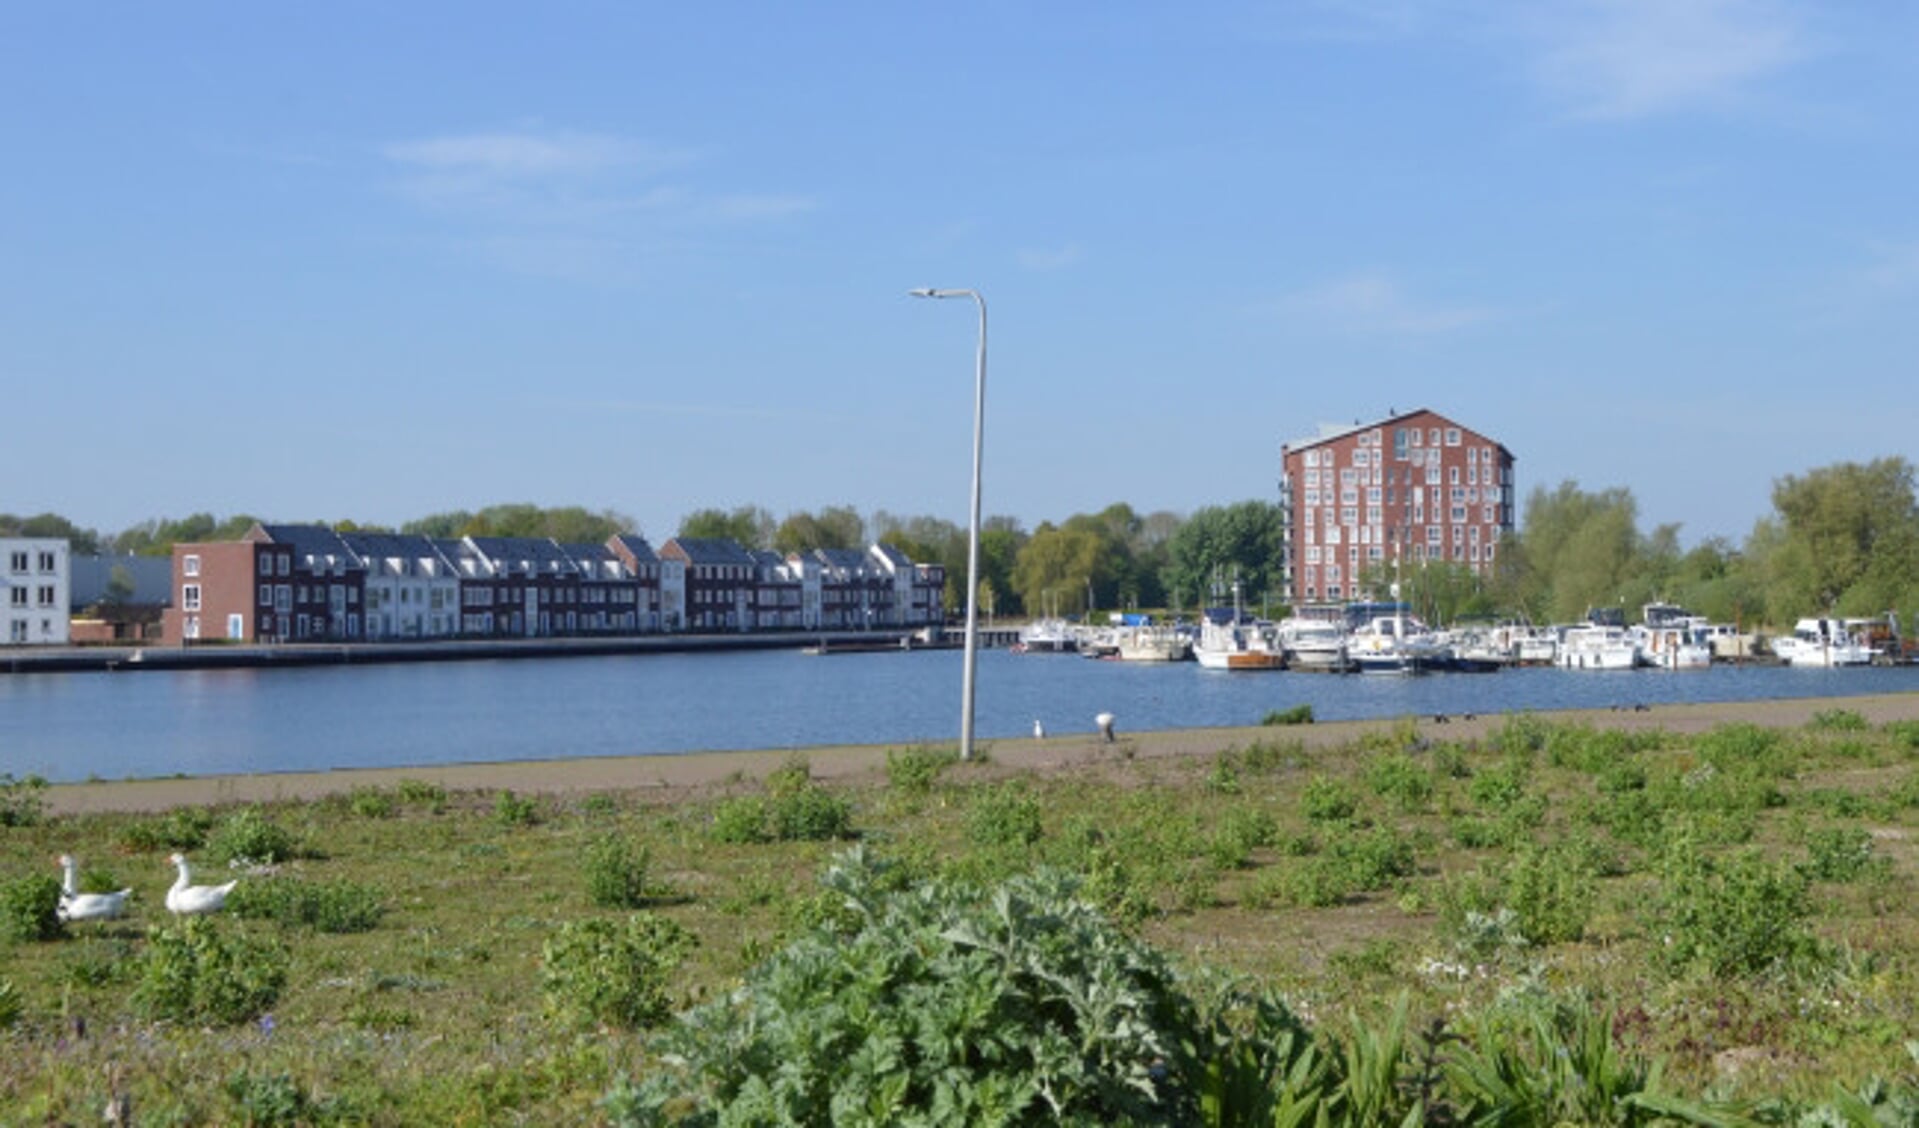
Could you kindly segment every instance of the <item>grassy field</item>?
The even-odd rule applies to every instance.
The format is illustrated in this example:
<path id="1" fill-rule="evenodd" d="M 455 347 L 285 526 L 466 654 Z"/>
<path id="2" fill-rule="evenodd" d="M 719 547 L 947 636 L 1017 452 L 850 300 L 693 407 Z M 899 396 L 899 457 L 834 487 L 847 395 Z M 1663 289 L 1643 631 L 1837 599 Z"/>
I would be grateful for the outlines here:
<path id="1" fill-rule="evenodd" d="M 1919 1038 L 1919 721 L 1880 721 L 1838 702 L 1789 727 L 1734 722 L 1682 733 L 1644 722 L 1509 717 L 1471 727 L 1400 723 L 1348 727 L 1337 740 L 1286 726 L 1242 734 L 1205 755 L 1145 756 L 1129 741 L 1045 770 L 1000 757 L 958 765 L 937 749 L 893 749 L 883 768 L 826 775 L 804 759 L 698 786 L 533 794 L 397 778 L 309 800 L 128 812 L 54 813 L 38 790 L 10 780 L 0 818 L 0 1123 L 97 1123 L 112 1101 L 127 1101 L 138 1123 L 593 1123 L 620 1080 L 660 1074 L 658 1034 L 688 1008 L 724 999 L 788 943 L 833 925 L 845 902 L 816 877 L 849 847 L 889 863 L 895 889 L 950 881 L 985 890 L 1047 866 L 1078 875 L 1078 897 L 1182 971 L 1217 969 L 1269 990 L 1336 1055 L 1406 1018 L 1388 1086 L 1402 1103 L 1446 1066 L 1450 1031 L 1488 1033 L 1529 1013 L 1594 1015 L 1615 1052 L 1663 1064 L 1665 1089 L 1738 1117 L 1781 1120 L 1888 1078 L 1881 1100 L 1919 1100 L 1909 1039 Z M 87 888 L 135 890 L 126 919 L 49 928 L 37 916 L 60 852 L 78 856 Z M 162 908 L 174 849 L 193 856 L 202 881 L 242 875 L 229 912 L 183 928 Z"/>

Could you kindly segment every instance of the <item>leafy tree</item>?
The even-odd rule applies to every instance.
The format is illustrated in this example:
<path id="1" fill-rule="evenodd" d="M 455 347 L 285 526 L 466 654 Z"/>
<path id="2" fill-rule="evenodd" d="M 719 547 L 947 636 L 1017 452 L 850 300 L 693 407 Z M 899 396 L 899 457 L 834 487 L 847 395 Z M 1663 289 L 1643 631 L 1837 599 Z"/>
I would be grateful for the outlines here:
<path id="1" fill-rule="evenodd" d="M 865 522 L 852 506 L 826 507 L 816 515 L 806 511 L 794 511 L 780 524 L 772 538 L 772 548 L 783 553 L 806 552 L 821 548 L 840 549 L 855 549 L 864 547 Z"/>
<path id="2" fill-rule="evenodd" d="M 1588 607 L 1621 605 L 1630 595 L 1647 592 L 1644 585 L 1629 582 L 1641 574 L 1641 542 L 1636 527 L 1637 505 L 1630 492 L 1620 487 L 1593 494 L 1580 489 L 1576 482 L 1567 480 L 1551 491 L 1537 486 L 1529 497 L 1521 541 L 1526 570 L 1518 579 L 1516 595 L 1524 610 L 1536 620 L 1567 621 L 1582 617 Z"/>
<path id="3" fill-rule="evenodd" d="M 1225 506 L 1209 506 L 1194 513 L 1167 542 L 1167 563 L 1163 572 L 1165 587 L 1183 600 L 1190 596 L 1202 605 L 1212 600 L 1214 577 L 1238 574 L 1243 592 L 1253 597 L 1278 589 L 1283 540 L 1282 514 L 1279 505 L 1254 499 Z"/>
<path id="4" fill-rule="evenodd" d="M 99 534 L 93 530 L 79 527 L 64 517 L 49 512 L 25 517 L 0 512 L 0 536 L 60 539 L 69 540 L 72 553 L 82 555 L 98 554 L 101 549 Z"/>
<path id="5" fill-rule="evenodd" d="M 1042 611 L 1058 608 L 1084 611 L 1088 609 L 1089 587 L 1109 578 L 1105 556 L 1108 545 L 1099 533 L 1088 528 L 1066 529 L 1043 524 L 1019 551 L 1011 579 L 1012 587 L 1027 608 Z M 986 539 L 982 536 L 983 556 Z"/>
<path id="6" fill-rule="evenodd" d="M 261 519 L 249 514 L 237 514 L 218 520 L 211 513 L 199 512 L 179 519 L 159 518 L 151 519 L 121 532 L 113 538 L 112 548 L 115 553 L 151 556 L 169 556 L 176 543 L 195 543 L 239 540 Z"/>
<path id="7" fill-rule="evenodd" d="M 1913 466 L 1902 457 L 1887 457 L 1865 464 L 1843 463 L 1780 479 L 1773 489 L 1777 539 L 1767 557 L 1767 607 L 1775 624 L 1816 612 L 1875 614 L 1896 606 L 1910 607 L 1919 589 L 1919 502 L 1915 502 Z"/>
<path id="8" fill-rule="evenodd" d="M 685 515 L 682 519 L 677 535 L 681 537 L 707 539 L 733 539 L 748 549 L 759 549 L 771 546 L 776 527 L 771 514 L 762 507 L 746 505 L 727 511 L 714 508 L 704 508 Z"/>

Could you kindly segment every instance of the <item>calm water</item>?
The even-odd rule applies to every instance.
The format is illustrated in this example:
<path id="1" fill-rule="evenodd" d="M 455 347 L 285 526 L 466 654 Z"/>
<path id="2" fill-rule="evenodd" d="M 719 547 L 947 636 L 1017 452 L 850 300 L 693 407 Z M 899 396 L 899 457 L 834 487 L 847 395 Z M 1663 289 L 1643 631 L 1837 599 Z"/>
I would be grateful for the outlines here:
<path id="1" fill-rule="evenodd" d="M 950 651 L 809 657 L 795 651 L 659 655 L 255 671 L 0 676 L 0 771 L 57 780 L 212 774 L 863 743 L 952 742 L 958 735 L 961 653 Z M 990 650 L 980 654 L 977 729 L 980 739 L 1028 737 L 1036 717 L 1054 734 L 1091 731 L 1094 714 L 1111 710 L 1123 731 L 1257 723 L 1268 711 L 1307 702 L 1322 721 L 1476 712 L 1919 691 L 1919 668 L 1820 670 L 1714 668 L 1708 671 L 1599 673 L 1533 669 L 1409 678 L 1212 672 L 1195 666 L 1118 663 Z"/>

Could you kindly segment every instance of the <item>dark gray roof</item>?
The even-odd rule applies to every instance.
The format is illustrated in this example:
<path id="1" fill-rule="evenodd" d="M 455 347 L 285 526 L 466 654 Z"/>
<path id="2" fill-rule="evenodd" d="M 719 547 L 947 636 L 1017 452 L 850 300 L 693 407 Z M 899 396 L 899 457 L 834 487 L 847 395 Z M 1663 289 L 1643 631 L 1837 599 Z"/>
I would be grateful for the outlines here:
<path id="1" fill-rule="evenodd" d="M 658 561 L 658 556 L 644 537 L 633 534 L 619 534 L 612 539 L 621 545 L 632 556 L 636 563 L 653 563 Z"/>
<path id="2" fill-rule="evenodd" d="M 856 571 L 863 570 L 870 564 L 867 555 L 864 551 L 855 549 L 834 549 L 822 548 L 815 550 L 815 554 L 823 563 L 835 568 Z"/>
<path id="3" fill-rule="evenodd" d="M 675 537 L 667 543 L 682 550 L 690 563 L 705 565 L 735 565 L 754 566 L 755 560 L 744 547 L 731 538 L 685 538 Z"/>
<path id="4" fill-rule="evenodd" d="M 277 525 L 260 524 L 259 528 L 265 535 L 269 543 L 291 547 L 297 555 L 311 559 L 332 559 L 340 561 L 349 569 L 359 569 L 364 566 L 359 558 L 333 530 L 321 525 Z"/>
<path id="5" fill-rule="evenodd" d="M 911 568 L 914 562 L 904 551 L 894 545 L 882 542 L 877 542 L 868 550 L 873 554 L 887 561 L 897 568 Z"/>
<path id="6" fill-rule="evenodd" d="M 436 541 L 422 535 L 350 532 L 339 534 L 340 539 L 356 554 L 364 558 L 437 559 L 450 563 Z"/>
<path id="7" fill-rule="evenodd" d="M 467 542 L 488 559 L 500 562 L 510 570 L 522 569 L 541 574 L 559 574 L 577 571 L 572 561 L 558 543 L 547 538 L 499 537 L 468 537 Z"/>
<path id="8" fill-rule="evenodd" d="M 172 576 L 172 560 L 167 557 L 76 555 L 70 557 L 70 602 L 74 609 L 89 607 L 103 600 L 115 569 L 120 567 L 133 586 L 132 592 L 122 602 L 132 605 L 163 606 L 170 603 Z"/>

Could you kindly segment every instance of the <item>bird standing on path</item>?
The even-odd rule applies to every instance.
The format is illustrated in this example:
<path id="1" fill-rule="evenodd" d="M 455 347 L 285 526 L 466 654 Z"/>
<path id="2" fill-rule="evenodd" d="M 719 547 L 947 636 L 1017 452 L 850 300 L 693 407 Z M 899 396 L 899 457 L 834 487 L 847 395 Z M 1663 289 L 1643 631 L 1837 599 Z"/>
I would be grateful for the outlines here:
<path id="1" fill-rule="evenodd" d="M 1096 715 L 1095 722 L 1098 729 L 1106 743 L 1113 743 L 1115 739 L 1113 728 L 1116 719 L 1114 715 L 1108 712 L 1103 712 Z"/>
<path id="2" fill-rule="evenodd" d="M 1035 739 L 1044 739 L 1046 734 L 1042 721 L 1036 717 L 1033 723 L 1033 735 Z"/>
<path id="3" fill-rule="evenodd" d="M 177 915 L 185 915 L 211 913 L 223 909 L 227 897 L 237 884 L 237 879 L 220 886 L 192 886 L 188 862 L 183 855 L 177 853 L 170 856 L 169 861 L 177 867 L 178 875 L 174 884 L 168 891 L 165 902 L 168 909 Z"/>

